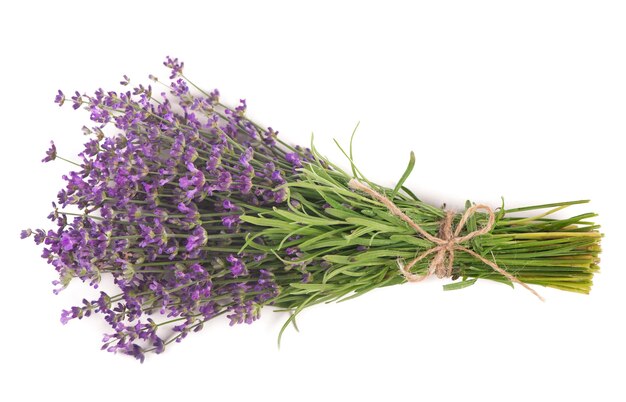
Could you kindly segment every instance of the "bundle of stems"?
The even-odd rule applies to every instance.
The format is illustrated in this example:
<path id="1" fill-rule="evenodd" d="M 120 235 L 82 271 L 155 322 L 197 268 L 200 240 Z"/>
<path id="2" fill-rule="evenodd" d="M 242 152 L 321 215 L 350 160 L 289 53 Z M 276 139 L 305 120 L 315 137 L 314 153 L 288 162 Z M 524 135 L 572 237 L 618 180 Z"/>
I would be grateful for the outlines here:
<path id="1" fill-rule="evenodd" d="M 349 186 L 356 179 L 383 197 L 431 236 L 439 236 L 448 212 L 423 202 L 404 185 L 416 162 L 412 152 L 407 169 L 393 189 L 369 181 L 353 163 L 352 142 L 345 155 L 350 165 L 349 173 L 320 154 L 311 142 L 310 148 L 290 146 L 278 139 L 276 130 L 263 127 L 247 118 L 245 100 L 234 109 L 221 104 L 218 91 L 205 92 L 183 76 L 183 63 L 168 57 L 164 64 L 171 70 L 169 85 L 150 75 L 154 82 L 168 89 L 156 98 L 150 85 L 119 93 L 99 90 L 92 95 L 76 93 L 71 102 L 75 109 L 86 108 L 96 125 L 82 130 L 95 138 L 86 143 L 76 169 L 64 177 L 68 186 L 60 191 L 49 218 L 58 224 L 57 230 L 24 230 L 21 237 L 34 236 L 36 243 L 45 245 L 43 256 L 59 272 L 56 293 L 76 278 L 98 288 L 102 275 L 111 275 L 118 290 L 114 295 L 101 291 L 99 297 L 62 312 L 62 323 L 99 313 L 110 324 L 113 331 L 105 336 L 103 349 L 130 354 L 143 361 L 146 351 L 162 352 L 167 345 L 201 329 L 206 321 L 225 314 L 233 324 L 258 320 L 263 305 L 290 312 L 280 335 L 303 309 L 324 302 L 346 301 L 378 288 L 408 282 L 402 265 L 436 246 L 381 201 Z M 601 235 L 591 213 L 558 219 L 553 215 L 582 200 L 508 209 L 503 205 L 496 209 L 493 224 L 488 212 L 473 212 L 458 230 L 461 236 L 488 227 L 485 233 L 467 240 L 461 245 L 481 257 L 457 251 L 445 290 L 461 289 L 483 278 L 512 285 L 514 281 L 588 294 L 598 267 Z M 410 266 L 410 275 L 432 274 L 432 258 L 423 258 Z M 53 144 L 44 160 L 62 159 Z M 451 223 L 458 228 L 463 214 L 463 210 L 451 216 Z M 103 128 L 112 124 L 118 133 L 105 137 Z M 55 101 L 62 105 L 66 97 L 60 90 Z M 485 262 L 497 263 L 504 275 Z M 122 85 L 130 83 L 125 75 Z"/>

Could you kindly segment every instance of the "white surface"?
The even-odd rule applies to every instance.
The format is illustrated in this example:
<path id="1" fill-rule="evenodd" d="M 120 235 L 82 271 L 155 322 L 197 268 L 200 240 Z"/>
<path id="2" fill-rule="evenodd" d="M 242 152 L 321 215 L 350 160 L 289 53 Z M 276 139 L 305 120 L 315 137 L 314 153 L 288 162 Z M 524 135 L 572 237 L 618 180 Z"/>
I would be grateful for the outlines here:
<path id="1" fill-rule="evenodd" d="M 48 400 L 196 400 L 497 400 L 626 400 L 623 384 L 626 332 L 623 325 L 626 296 L 624 258 L 624 146 L 626 95 L 626 13 L 622 1 L 430 2 L 340 5 L 315 1 L 305 5 L 269 2 L 106 2 L 13 2 L 3 7 L 1 22 L 3 149 L 1 160 L 3 183 L 1 330 L 1 401 Z M 439 280 L 376 291 L 348 303 L 310 308 L 299 317 L 300 334 L 288 329 L 278 352 L 275 338 L 285 317 L 266 310 L 258 323 L 231 327 L 221 319 L 142 365 L 129 358 L 98 351 L 104 326 L 94 319 L 60 325 L 60 310 L 80 301 L 84 289 L 77 284 L 58 297 L 52 294 L 53 269 L 38 257 L 40 250 L 29 241 L 18 240 L 19 229 L 48 224 L 45 219 L 68 165 L 38 163 L 53 138 L 61 155 L 73 155 L 85 140 L 79 130 L 89 116 L 51 103 L 57 89 L 87 91 L 116 88 L 123 73 L 143 83 L 149 73 L 166 76 L 160 62 L 168 54 L 185 60 L 185 73 L 206 88 L 218 87 L 227 101 L 247 97 L 250 116 L 277 129 L 289 141 L 306 144 L 314 130 L 318 147 L 328 156 L 342 162 L 331 138 L 346 142 L 356 122 L 361 121 L 355 147 L 357 161 L 371 179 L 390 185 L 400 177 L 412 148 L 418 155 L 417 169 L 407 184 L 424 199 L 460 208 L 466 199 L 498 205 L 501 194 L 511 206 L 591 197 L 593 204 L 570 212 L 597 211 L 605 234 L 602 268 L 590 297 L 539 288 L 548 301 L 542 304 L 526 291 L 487 282 L 457 292 L 442 292 Z"/>

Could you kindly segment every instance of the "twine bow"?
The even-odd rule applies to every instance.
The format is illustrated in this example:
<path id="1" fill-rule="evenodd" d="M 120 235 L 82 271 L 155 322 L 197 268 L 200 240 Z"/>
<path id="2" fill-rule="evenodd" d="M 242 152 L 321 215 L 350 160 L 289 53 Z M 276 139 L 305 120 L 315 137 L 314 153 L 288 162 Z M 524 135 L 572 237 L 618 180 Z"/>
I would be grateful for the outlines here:
<path id="1" fill-rule="evenodd" d="M 436 245 L 422 253 L 405 265 L 398 259 L 398 264 L 401 272 L 409 282 L 419 282 L 434 274 L 439 278 L 451 277 L 452 275 L 455 252 L 460 251 L 468 254 L 487 265 L 511 281 L 521 285 L 543 301 L 545 300 L 533 289 L 508 272 L 501 268 L 494 262 L 461 245 L 463 243 L 471 239 L 485 234 L 491 231 L 495 223 L 495 216 L 493 211 L 489 206 L 481 204 L 475 205 L 467 209 L 453 232 L 452 227 L 454 212 L 448 210 L 440 226 L 439 237 L 434 236 L 427 232 L 403 212 L 389 199 L 356 179 L 352 179 L 348 184 L 350 188 L 364 192 L 380 202 L 394 215 L 400 218 L 426 239 Z M 478 210 L 484 210 L 488 216 L 488 220 L 485 226 L 460 237 L 460 233 L 467 223 L 467 220 Z M 423 275 L 412 274 L 410 270 L 414 265 L 431 254 L 435 254 L 431 261 L 427 273 Z"/>

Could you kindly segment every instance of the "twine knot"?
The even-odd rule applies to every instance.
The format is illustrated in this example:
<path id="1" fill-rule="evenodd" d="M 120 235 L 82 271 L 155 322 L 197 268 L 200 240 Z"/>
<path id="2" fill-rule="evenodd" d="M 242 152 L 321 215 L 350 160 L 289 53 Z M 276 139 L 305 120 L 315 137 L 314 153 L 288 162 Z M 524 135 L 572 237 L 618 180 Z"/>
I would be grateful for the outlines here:
<path id="1" fill-rule="evenodd" d="M 434 274 L 439 278 L 451 277 L 453 273 L 453 265 L 456 251 L 465 252 L 487 265 L 511 281 L 521 285 L 543 301 L 545 300 L 533 289 L 508 272 L 501 268 L 494 262 L 483 257 L 472 250 L 465 247 L 461 244 L 491 231 L 495 223 L 495 214 L 489 206 L 482 204 L 473 205 L 465 211 L 453 232 L 452 226 L 454 215 L 453 211 L 446 211 L 446 215 L 440 225 L 438 237 L 432 235 L 426 231 L 403 212 L 389 199 L 358 180 L 352 179 L 348 184 L 350 188 L 364 192 L 380 202 L 394 215 L 400 218 L 426 239 L 436 245 L 421 253 L 407 264 L 403 264 L 402 260 L 398 258 L 398 266 L 403 276 L 410 282 L 419 282 Z M 477 210 L 484 210 L 488 216 L 488 221 L 482 228 L 473 231 L 463 236 L 459 236 L 468 220 Z M 409 271 L 417 263 L 431 254 L 434 254 L 426 274 L 418 275 Z"/>

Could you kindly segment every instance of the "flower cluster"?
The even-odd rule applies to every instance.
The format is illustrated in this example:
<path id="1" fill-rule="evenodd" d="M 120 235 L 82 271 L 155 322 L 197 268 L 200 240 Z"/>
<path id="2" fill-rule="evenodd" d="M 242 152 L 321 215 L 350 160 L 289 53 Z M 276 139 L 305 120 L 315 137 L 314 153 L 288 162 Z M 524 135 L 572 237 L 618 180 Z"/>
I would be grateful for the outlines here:
<path id="1" fill-rule="evenodd" d="M 59 191 L 48 218 L 57 225 L 55 229 L 25 229 L 19 235 L 44 246 L 42 257 L 58 271 L 54 292 L 58 293 L 76 278 L 99 290 L 61 314 L 61 323 L 96 315 L 103 317 L 112 329 L 103 338 L 103 349 L 131 355 L 142 361 L 146 352 L 160 353 L 172 342 L 183 340 L 191 331 L 199 331 L 207 321 L 222 315 L 234 324 L 255 322 L 266 304 L 291 313 L 278 337 L 303 309 L 319 303 L 348 300 L 377 288 L 407 282 L 405 268 L 398 272 L 398 260 L 411 258 L 411 274 L 427 276 L 431 270 L 429 241 L 417 238 L 406 217 L 436 237 L 444 221 L 467 220 L 459 214 L 455 217 L 423 202 L 402 185 L 414 166 L 414 155 L 394 190 L 367 181 L 354 164 L 352 156 L 342 149 L 352 167 L 351 175 L 315 151 L 283 143 L 272 128 L 264 128 L 247 118 L 245 99 L 233 108 L 221 104 L 219 91 L 204 92 L 184 76 L 184 63 L 168 57 L 164 64 L 170 71 L 168 84 L 151 75 L 152 84 L 121 92 L 98 90 L 89 95 L 76 92 L 68 98 L 59 90 L 54 102 L 89 111 L 92 124 L 81 131 L 91 137 L 75 162 L 62 157 L 53 142 L 42 161 L 62 160 L 80 168 L 63 176 L 66 186 Z M 561 220 L 545 217 L 584 200 L 503 210 L 495 226 L 488 214 L 471 214 L 473 227 L 489 227 L 494 236 L 481 236 L 479 244 L 457 256 L 450 276 L 464 280 L 447 285 L 447 289 L 459 289 L 473 284 L 478 278 L 535 284 L 588 294 L 599 262 L 601 235 L 587 213 Z M 353 179 L 364 180 L 368 188 L 407 214 L 401 218 L 385 204 L 354 191 Z M 507 213 L 545 209 L 546 205 L 558 207 L 530 218 L 508 217 Z M 481 256 L 486 249 L 494 261 L 506 261 L 506 276 Z M 115 294 L 98 288 L 104 275 L 113 279 Z M 470 238 L 469 220 L 458 234 Z M 120 84 L 128 88 L 131 80 L 126 75 Z M 151 85 L 165 88 L 158 93 Z"/>
<path id="2" fill-rule="evenodd" d="M 277 140 L 277 132 L 270 128 L 263 128 L 247 119 L 245 99 L 234 109 L 221 104 L 218 90 L 203 92 L 183 76 L 183 62 L 168 57 L 164 64 L 170 71 L 171 82 L 163 83 L 151 75 L 152 82 L 167 89 L 158 93 L 150 86 L 140 85 L 126 92 L 97 90 L 91 95 L 76 92 L 69 100 L 73 108 L 88 110 L 93 126 L 82 130 L 92 137 L 78 156 L 80 169 L 63 176 L 66 185 L 58 194 L 49 218 L 58 226 L 53 230 L 24 230 L 21 238 L 33 236 L 36 243 L 45 245 L 42 256 L 59 272 L 55 292 L 61 291 L 75 277 L 97 288 L 103 274 L 111 275 L 120 292 L 112 295 L 102 291 L 96 300 L 83 300 L 83 304 L 62 312 L 62 323 L 99 313 L 110 325 L 113 331 L 104 337 L 104 349 L 129 354 L 143 361 L 145 351 L 162 352 L 167 343 L 183 339 L 189 332 L 201 329 L 204 322 L 224 313 L 232 324 L 255 321 L 259 316 L 260 308 L 279 294 L 280 289 L 269 266 L 284 266 L 275 256 L 255 251 L 240 252 L 248 231 L 240 216 L 252 208 L 279 206 L 288 200 L 287 180 L 296 180 L 303 160 L 312 157 L 308 149 L 288 147 Z M 58 158 L 54 142 L 42 161 L 47 162 Z M 60 90 L 54 101 L 62 106 L 68 100 Z M 168 326 L 176 334 L 167 340 L 163 334 Z M 130 79 L 125 75 L 121 85 L 129 85 Z M 105 130 L 114 130 L 114 135 L 104 136 Z M 154 320 L 158 315 L 164 318 L 160 324 Z"/>

